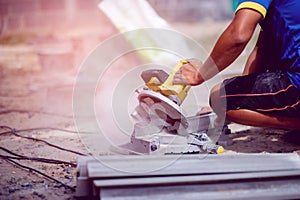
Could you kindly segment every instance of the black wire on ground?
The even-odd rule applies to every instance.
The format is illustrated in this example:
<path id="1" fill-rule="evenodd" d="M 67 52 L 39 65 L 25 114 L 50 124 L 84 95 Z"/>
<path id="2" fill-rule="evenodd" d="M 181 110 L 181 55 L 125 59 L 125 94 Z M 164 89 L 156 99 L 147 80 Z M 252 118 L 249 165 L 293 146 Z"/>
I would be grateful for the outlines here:
<path id="1" fill-rule="evenodd" d="M 68 185 L 48 175 L 36 169 L 23 165 L 15 161 L 10 158 L 7 158 L 5 159 L 12 163 L 22 168 L 27 169 L 31 172 L 34 172 L 43 176 L 53 181 L 55 181 L 55 182 L 60 184 L 66 188 L 71 189 L 73 191 L 75 191 L 75 187 L 71 186 Z"/>
<path id="2" fill-rule="evenodd" d="M 73 133 L 77 133 L 74 131 L 72 131 L 63 129 L 48 127 L 33 128 L 29 129 L 25 129 L 17 130 L 8 126 L 0 126 L 0 128 L 5 128 L 10 130 L 5 132 L 0 133 L 0 135 L 8 134 L 12 134 L 18 137 L 20 137 L 25 139 L 34 140 L 32 141 L 42 142 L 48 145 L 49 146 L 59 149 L 64 151 L 73 153 L 79 155 L 86 156 L 86 154 L 76 151 L 64 148 L 54 144 L 52 144 L 44 140 L 31 137 L 25 136 L 23 136 L 19 134 L 16 133 L 19 132 L 26 132 L 30 131 L 45 130 L 56 130 Z"/>
<path id="3" fill-rule="evenodd" d="M 20 129 L 18 130 L 5 125 L 0 125 L 0 128 L 5 128 L 11 130 L 15 130 L 15 132 L 23 132 L 34 131 L 45 130 L 43 131 L 55 130 L 64 132 L 73 133 L 79 133 L 76 131 L 64 129 L 53 127 L 40 127 L 32 128 L 24 129 Z M 80 132 L 83 133 L 92 133 L 90 132 Z M 6 132 L 2 133 L 5 134 L 5 133 Z M 0 135 L 2 134 L 1 132 Z"/>
<path id="4" fill-rule="evenodd" d="M 22 113 L 29 114 L 36 114 L 51 115 L 59 117 L 69 118 L 73 118 L 73 116 L 60 114 L 50 112 L 40 111 L 25 110 L 17 109 L 12 109 L 10 110 L 4 110 L 0 111 L 0 115 L 4 114 L 15 113 L 20 113 L 24 114 Z"/>
<path id="5" fill-rule="evenodd" d="M 16 156 L 16 157 L 1 155 L 0 153 L 0 157 L 5 158 L 15 159 L 20 160 L 28 160 L 41 162 L 53 164 L 66 164 L 76 168 L 77 164 L 65 161 L 53 159 L 42 158 L 38 157 L 31 157 L 18 154 L 7 149 L 1 146 L 0 145 L 0 149 L 12 155 Z"/>
<path id="6" fill-rule="evenodd" d="M 24 156 L 13 152 L 5 148 L 0 146 L 0 149 L 14 156 L 0 155 L 0 158 L 2 158 L 15 165 L 24 169 L 28 169 L 30 172 L 34 172 L 60 184 L 66 188 L 70 189 L 75 192 L 75 187 L 71 186 L 68 185 L 42 172 L 36 169 L 21 164 L 13 160 L 28 160 L 42 162 L 53 164 L 67 164 L 73 167 L 74 167 L 78 166 L 74 163 L 58 160 L 52 159 L 33 157 Z M 35 141 L 42 142 L 52 147 L 79 155 L 87 155 L 76 151 L 67 149 L 50 143 L 44 140 L 25 136 L 16 133 L 19 132 L 24 132 L 42 130 L 56 130 L 73 133 L 77 133 L 78 132 L 74 131 L 63 129 L 48 127 L 41 127 L 37 128 L 25 129 L 17 130 L 8 126 L 0 126 L 1 129 L 9 129 L 9 131 L 7 131 L 0 133 L 0 135 L 8 134 L 12 134 L 15 136 L 20 137 L 25 139 L 29 139 Z"/>

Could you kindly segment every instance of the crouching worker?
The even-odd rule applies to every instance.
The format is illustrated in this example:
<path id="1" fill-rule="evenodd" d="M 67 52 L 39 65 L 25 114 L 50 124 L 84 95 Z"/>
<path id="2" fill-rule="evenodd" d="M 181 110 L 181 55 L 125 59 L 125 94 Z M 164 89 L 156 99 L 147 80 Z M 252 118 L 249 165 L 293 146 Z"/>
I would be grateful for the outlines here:
<path id="1" fill-rule="evenodd" d="M 280 128 L 294 130 L 300 130 L 300 11 L 300 0 L 240 0 L 234 18 L 218 40 L 213 49 L 208 59 L 203 63 L 197 59 L 188 59 L 189 63 L 185 64 L 181 68 L 175 75 L 174 80 L 174 84 L 178 84 L 199 85 L 227 67 L 240 55 L 251 38 L 257 25 L 261 25 L 261 30 L 256 44 L 246 63 L 243 75 L 225 80 L 219 85 L 212 89 L 210 97 L 211 107 L 218 116 L 237 123 L 254 126 Z"/>

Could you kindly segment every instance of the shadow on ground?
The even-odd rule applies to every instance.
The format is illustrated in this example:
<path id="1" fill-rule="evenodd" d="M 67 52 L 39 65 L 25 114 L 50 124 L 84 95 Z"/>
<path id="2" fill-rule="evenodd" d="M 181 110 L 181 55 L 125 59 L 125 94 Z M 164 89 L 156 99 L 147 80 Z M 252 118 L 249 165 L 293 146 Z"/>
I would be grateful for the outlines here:
<path id="1" fill-rule="evenodd" d="M 300 152 L 300 132 L 266 128 L 260 128 L 252 127 L 248 129 L 241 131 L 237 131 L 231 134 L 230 137 L 233 141 L 233 144 L 225 148 L 229 151 L 244 153 L 263 153 L 261 152 L 270 153 L 277 153 Z"/>

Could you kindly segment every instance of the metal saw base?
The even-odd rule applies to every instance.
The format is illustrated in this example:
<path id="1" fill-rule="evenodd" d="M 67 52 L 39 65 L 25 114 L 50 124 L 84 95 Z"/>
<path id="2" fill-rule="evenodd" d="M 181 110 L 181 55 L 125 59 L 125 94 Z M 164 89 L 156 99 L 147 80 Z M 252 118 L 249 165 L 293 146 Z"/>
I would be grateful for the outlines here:
<path id="1" fill-rule="evenodd" d="M 162 132 L 160 133 L 150 135 L 152 136 L 137 138 L 132 137 L 130 142 L 129 142 L 112 149 L 115 153 L 116 152 L 123 154 L 151 154 L 155 155 L 170 154 L 178 154 L 197 153 L 201 153 L 202 151 L 197 146 L 189 144 L 188 138 L 186 137 Z"/>
<path id="2" fill-rule="evenodd" d="M 112 151 L 122 154 L 154 154 L 158 155 L 167 154 L 183 154 L 206 153 L 210 153 L 220 145 L 227 146 L 231 144 L 232 140 L 227 136 L 230 132 L 227 126 L 218 127 L 214 127 L 214 121 L 217 116 L 213 113 L 209 113 L 209 114 L 187 117 L 186 122 L 188 126 L 184 128 L 182 126 L 178 126 L 175 133 L 168 129 L 164 128 L 159 129 L 155 128 L 149 129 L 149 125 L 143 125 L 136 124 L 132 135 L 130 141 L 120 146 L 111 148 Z M 199 140 L 196 140 L 197 136 L 202 137 L 202 141 L 203 145 L 199 145 Z"/>

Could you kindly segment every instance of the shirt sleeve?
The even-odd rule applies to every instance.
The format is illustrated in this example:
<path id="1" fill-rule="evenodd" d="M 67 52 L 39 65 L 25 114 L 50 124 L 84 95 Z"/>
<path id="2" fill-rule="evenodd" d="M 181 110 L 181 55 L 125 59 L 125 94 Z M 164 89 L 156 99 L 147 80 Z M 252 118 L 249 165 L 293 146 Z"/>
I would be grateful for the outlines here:
<path id="1" fill-rule="evenodd" d="M 258 12 L 265 18 L 265 17 L 267 13 L 268 8 L 270 5 L 272 1 L 273 0 L 239 0 L 238 6 L 236 10 L 236 12 L 242 9 L 246 8 L 254 10 Z"/>

